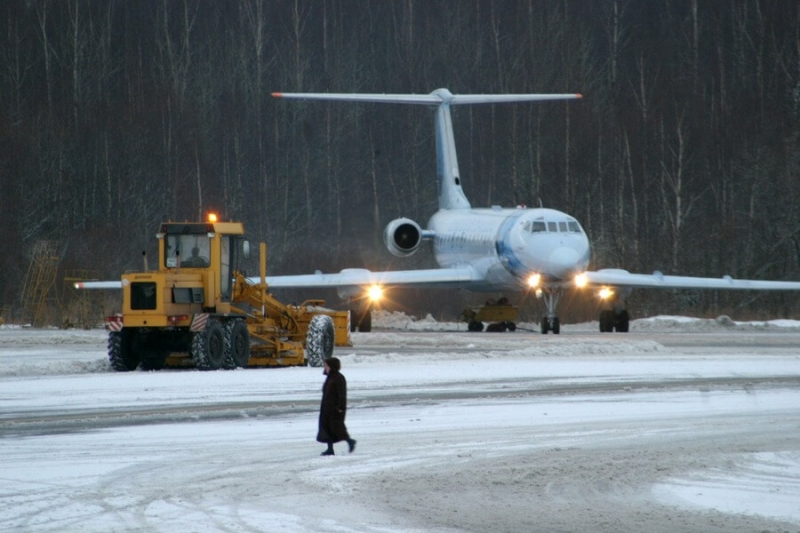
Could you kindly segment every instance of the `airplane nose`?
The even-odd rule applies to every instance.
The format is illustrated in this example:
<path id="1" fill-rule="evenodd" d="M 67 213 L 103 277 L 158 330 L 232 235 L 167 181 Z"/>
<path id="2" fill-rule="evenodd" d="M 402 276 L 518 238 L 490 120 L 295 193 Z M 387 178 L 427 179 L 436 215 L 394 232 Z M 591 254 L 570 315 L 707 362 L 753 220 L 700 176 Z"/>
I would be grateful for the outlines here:
<path id="1" fill-rule="evenodd" d="M 552 251 L 548 258 L 549 268 L 550 273 L 561 279 L 565 279 L 578 272 L 580 269 L 579 263 L 580 255 L 577 250 L 567 247 L 559 247 Z"/>

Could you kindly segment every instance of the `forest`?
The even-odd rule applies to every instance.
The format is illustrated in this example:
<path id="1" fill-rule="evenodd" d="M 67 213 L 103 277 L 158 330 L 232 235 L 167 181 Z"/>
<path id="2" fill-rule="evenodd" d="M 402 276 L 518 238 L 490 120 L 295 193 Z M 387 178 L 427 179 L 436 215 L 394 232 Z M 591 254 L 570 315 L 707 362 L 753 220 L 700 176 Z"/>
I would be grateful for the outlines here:
<path id="1" fill-rule="evenodd" d="M 800 3 L 783 0 L 145 0 L 5 0 L 0 7 L 0 227 L 4 246 L 0 259 L 0 305 L 9 319 L 23 303 L 21 293 L 36 245 L 42 241 L 56 242 L 60 298 L 74 297 L 60 282 L 69 272 L 86 271 L 101 279 L 118 279 L 123 271 L 142 268 L 142 251 L 155 255 L 158 224 L 167 220 L 200 220 L 209 210 L 244 223 L 251 241 L 269 244 L 269 274 L 308 273 L 361 266 L 375 270 L 434 266 L 428 250 L 401 261 L 391 256 L 382 243 L 383 227 L 402 215 L 424 224 L 436 208 L 437 191 L 432 114 L 425 108 L 367 104 L 290 101 L 271 98 L 271 92 L 427 93 L 444 86 L 454 93 L 582 93 L 582 100 L 464 107 L 452 110 L 464 191 L 474 206 L 542 205 L 566 211 L 581 221 L 593 244 L 592 269 L 618 267 L 629 271 L 800 281 Z M 635 315 L 667 313 L 784 317 L 800 314 L 798 293 L 709 293 L 639 291 L 629 307 Z M 395 298 L 406 312 L 439 316 L 484 296 L 411 292 Z M 566 306 L 564 320 L 584 317 Z"/>

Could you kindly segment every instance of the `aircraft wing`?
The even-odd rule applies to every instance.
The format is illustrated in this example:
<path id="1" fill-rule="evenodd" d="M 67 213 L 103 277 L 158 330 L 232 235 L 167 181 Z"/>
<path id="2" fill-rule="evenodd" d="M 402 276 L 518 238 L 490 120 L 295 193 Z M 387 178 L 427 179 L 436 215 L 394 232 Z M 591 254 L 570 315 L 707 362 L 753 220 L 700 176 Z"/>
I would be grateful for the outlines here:
<path id="1" fill-rule="evenodd" d="M 412 288 L 461 288 L 469 290 L 473 286 L 481 285 L 485 280 L 470 266 L 463 267 L 376 272 L 365 269 L 345 269 L 338 273 L 323 273 L 319 272 L 312 274 L 267 276 L 266 280 L 270 288 L 316 288 L 365 287 L 373 285 L 390 286 L 394 285 Z M 657 271 L 650 274 L 631 273 L 622 269 L 605 269 L 597 271 L 585 271 L 583 275 L 587 285 L 596 287 L 605 286 L 637 288 L 746 290 L 800 290 L 800 282 L 734 279 L 729 276 L 712 278 L 665 275 Z M 76 282 L 75 287 L 79 289 L 121 289 L 121 281 Z M 260 281 L 258 277 L 247 278 L 256 284 Z"/>
<path id="2" fill-rule="evenodd" d="M 397 285 L 414 288 L 429 287 L 464 287 L 472 282 L 481 280 L 475 269 L 469 266 L 464 267 L 376 272 L 360 268 L 345 269 L 338 273 L 324 273 L 318 272 L 313 274 L 293 275 L 267 276 L 266 281 L 270 288 L 289 288 L 362 287 L 374 285 L 388 286 Z M 249 278 L 250 281 L 258 282 L 258 278 Z"/>
<path id="3" fill-rule="evenodd" d="M 266 281 L 270 288 L 318 288 L 363 287 L 374 285 L 388 286 L 399 285 L 411 288 L 434 287 L 463 287 L 468 288 L 469 284 L 482 279 L 472 267 L 465 267 L 379 272 L 356 268 L 345 269 L 338 273 L 323 273 L 319 272 L 312 274 L 267 276 Z M 75 289 L 122 289 L 122 281 L 90 281 L 74 283 Z M 255 284 L 260 282 L 260 277 L 251 277 L 247 279 Z"/>
<path id="4" fill-rule="evenodd" d="M 704 289 L 737 290 L 800 290 L 800 282 L 790 281 L 774 281 L 739 279 L 734 279 L 729 276 L 725 276 L 721 278 L 711 278 L 665 275 L 657 271 L 651 274 L 636 274 L 620 269 L 605 269 L 598 271 L 588 271 L 583 274 L 589 286 L 608 286 L 638 288 Z"/>

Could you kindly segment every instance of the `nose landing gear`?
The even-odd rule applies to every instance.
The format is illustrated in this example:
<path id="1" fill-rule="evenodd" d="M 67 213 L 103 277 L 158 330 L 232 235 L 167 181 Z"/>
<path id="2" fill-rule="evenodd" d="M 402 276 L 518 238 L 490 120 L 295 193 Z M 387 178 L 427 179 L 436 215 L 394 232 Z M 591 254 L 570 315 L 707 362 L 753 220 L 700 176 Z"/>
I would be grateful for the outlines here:
<path id="1" fill-rule="evenodd" d="M 537 296 L 544 298 L 547 309 L 547 315 L 543 316 L 540 325 L 541 333 L 546 334 L 550 332 L 554 334 L 560 334 L 560 320 L 556 315 L 556 309 L 562 293 L 562 288 L 544 288 L 537 291 Z"/>

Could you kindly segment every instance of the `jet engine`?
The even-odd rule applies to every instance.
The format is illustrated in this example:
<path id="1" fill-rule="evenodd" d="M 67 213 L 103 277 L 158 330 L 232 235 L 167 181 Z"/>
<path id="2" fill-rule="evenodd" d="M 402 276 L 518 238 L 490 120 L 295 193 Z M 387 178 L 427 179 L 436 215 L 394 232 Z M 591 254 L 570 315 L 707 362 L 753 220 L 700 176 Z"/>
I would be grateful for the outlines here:
<path id="1" fill-rule="evenodd" d="M 400 218 L 392 221 L 386 226 L 384 233 L 384 241 L 386 246 L 391 253 L 398 257 L 404 257 L 412 254 L 417 250 L 424 237 L 424 232 L 418 224 L 412 220 L 407 218 Z"/>

